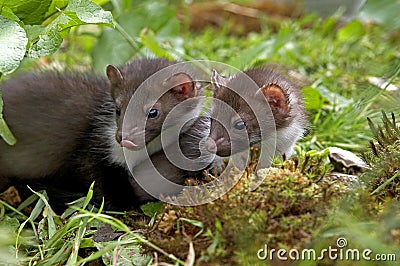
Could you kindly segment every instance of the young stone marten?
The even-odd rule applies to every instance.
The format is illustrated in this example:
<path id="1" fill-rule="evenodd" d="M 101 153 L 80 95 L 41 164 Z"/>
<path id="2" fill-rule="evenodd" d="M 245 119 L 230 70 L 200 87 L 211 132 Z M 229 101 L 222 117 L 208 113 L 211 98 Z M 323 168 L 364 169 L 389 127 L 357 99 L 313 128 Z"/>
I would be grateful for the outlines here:
<path id="1" fill-rule="evenodd" d="M 199 88 L 197 73 L 189 68 L 163 59 L 136 59 L 121 68 L 107 66 L 108 79 L 89 74 L 48 72 L 40 74 L 26 74 L 4 82 L 2 86 L 5 119 L 17 139 L 16 145 L 10 146 L 0 141 L 0 172 L 2 188 L 11 183 L 24 187 L 28 183 L 33 189 L 46 188 L 52 200 L 59 198 L 60 204 L 75 198 L 75 194 L 84 194 L 91 183 L 95 180 L 95 201 L 100 202 L 104 196 L 107 209 L 126 210 L 139 203 L 148 196 L 137 192 L 141 190 L 132 180 L 126 164 L 123 148 L 133 149 L 128 157 L 131 169 L 140 164 L 146 157 L 143 151 L 147 150 L 151 155 L 161 151 L 160 135 L 164 120 L 170 111 L 185 100 L 197 96 Z M 135 108 L 135 113 L 124 119 L 130 98 L 141 87 L 138 97 L 139 108 Z M 192 104 L 182 107 L 185 112 L 185 117 L 197 117 L 201 106 L 193 100 Z M 165 71 L 154 79 L 149 79 L 154 73 L 169 67 L 169 71 Z M 165 146 L 176 139 L 171 137 L 166 139 Z M 142 129 L 135 124 L 147 122 Z M 188 124 L 184 130 L 192 128 L 193 124 Z M 171 129 L 174 125 L 167 125 L 166 129 Z M 180 118 L 169 120 L 179 122 Z"/>
<path id="2" fill-rule="evenodd" d="M 208 150 L 215 151 L 218 156 L 225 157 L 247 149 L 251 145 L 256 145 L 266 138 L 275 138 L 275 155 L 282 155 L 291 156 L 295 142 L 303 136 L 307 123 L 307 117 L 299 89 L 287 78 L 266 67 L 256 67 L 229 77 L 220 76 L 215 70 L 212 77 L 214 87 L 214 100 L 227 104 L 213 107 L 210 134 L 206 144 Z M 232 112 L 225 111 L 228 107 L 232 108 Z M 221 113 L 228 114 L 221 118 Z M 225 121 L 225 127 L 223 126 L 221 121 Z M 260 117 L 255 117 L 257 112 Z"/>

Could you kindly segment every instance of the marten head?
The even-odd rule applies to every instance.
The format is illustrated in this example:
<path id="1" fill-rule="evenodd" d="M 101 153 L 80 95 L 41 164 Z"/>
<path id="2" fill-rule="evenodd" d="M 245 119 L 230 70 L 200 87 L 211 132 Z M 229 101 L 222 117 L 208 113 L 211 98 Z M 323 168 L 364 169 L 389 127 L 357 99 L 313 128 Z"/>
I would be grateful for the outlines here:
<path id="1" fill-rule="evenodd" d="M 290 96 L 295 88 L 289 80 L 269 69 L 265 68 L 254 68 L 230 77 L 224 77 L 213 71 L 212 80 L 214 87 L 214 100 L 210 133 L 209 137 L 206 142 L 206 147 L 210 152 L 214 152 L 218 155 L 224 157 L 245 150 L 251 145 L 257 144 L 264 138 L 269 137 L 273 137 L 277 138 L 280 130 L 290 125 L 293 119 L 292 100 Z M 218 102 L 225 104 L 214 104 Z"/>
<path id="2" fill-rule="evenodd" d="M 144 146 L 160 135 L 164 123 L 171 110 L 186 100 L 193 98 L 197 95 L 197 85 L 191 74 L 182 67 L 173 67 L 174 63 L 161 59 L 144 59 L 134 61 L 127 65 L 120 68 L 110 65 L 107 66 L 107 73 L 111 86 L 111 95 L 115 103 L 115 112 L 117 128 L 116 135 L 116 140 L 121 146 L 135 150 L 144 148 Z M 185 105 L 180 107 L 184 113 L 192 112 L 194 102 L 189 102 Z M 174 119 L 170 118 L 167 120 L 176 122 L 179 118 Z M 168 72 L 163 70 L 168 68 Z M 169 125 L 164 125 L 166 129 Z"/>

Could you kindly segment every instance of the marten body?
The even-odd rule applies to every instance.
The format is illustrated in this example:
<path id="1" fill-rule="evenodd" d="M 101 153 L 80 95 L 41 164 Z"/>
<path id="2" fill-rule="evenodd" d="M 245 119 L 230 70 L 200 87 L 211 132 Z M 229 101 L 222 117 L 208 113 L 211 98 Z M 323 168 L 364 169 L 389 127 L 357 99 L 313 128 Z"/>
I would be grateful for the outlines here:
<path id="1" fill-rule="evenodd" d="M 4 118 L 18 141 L 13 147 L 0 140 L 0 167 L 2 176 L 18 176 L 30 179 L 40 178 L 56 171 L 63 163 L 66 155 L 76 150 L 77 140 L 90 124 L 90 117 L 93 117 L 104 100 L 108 98 L 108 89 L 107 80 L 94 78 L 94 76 L 84 75 L 64 74 L 50 72 L 39 75 L 35 74 L 28 74 L 18 78 L 10 80 L 2 84 L 2 94 L 4 105 Z"/>
<path id="2" fill-rule="evenodd" d="M 107 209 L 128 209 L 146 199 L 141 193 L 137 193 L 140 189 L 132 180 L 126 164 L 122 146 L 134 144 L 132 139 L 126 139 L 123 130 L 132 133 L 136 128 L 134 124 L 128 124 L 128 128 L 123 129 L 123 116 L 131 97 L 146 80 L 155 73 L 176 63 L 161 59 L 137 59 L 121 68 L 109 66 L 107 72 L 109 79 L 83 74 L 63 74 L 51 72 L 35 75 L 28 74 L 3 83 L 4 116 L 17 140 L 17 144 L 13 147 L 0 142 L 0 173 L 3 187 L 10 181 L 23 185 L 30 184 L 35 188 L 44 188 L 49 191 L 54 191 L 53 196 L 61 195 L 61 201 L 72 200 L 75 193 L 85 193 L 91 183 L 95 181 L 95 200 L 99 203 L 104 195 Z M 148 84 L 144 91 L 157 91 L 159 86 L 170 86 L 169 82 L 176 83 L 171 89 L 167 88 L 165 94 L 155 102 L 150 102 L 150 108 L 154 103 L 162 115 L 158 121 L 148 121 L 140 140 L 152 147 L 150 155 L 158 152 L 162 149 L 159 138 L 163 121 L 171 109 L 184 100 L 196 95 L 195 83 L 191 79 L 192 72 L 184 73 L 186 67 L 178 67 L 171 70 L 177 73 L 164 74 L 165 79 Z M 144 159 L 139 152 L 139 157 L 130 157 L 133 168 Z M 141 108 L 142 113 L 135 113 L 135 119 L 146 119 L 148 110 Z M 200 106 L 188 106 L 195 109 L 187 111 L 195 117 Z M 169 78 L 166 84 L 165 78 Z"/>

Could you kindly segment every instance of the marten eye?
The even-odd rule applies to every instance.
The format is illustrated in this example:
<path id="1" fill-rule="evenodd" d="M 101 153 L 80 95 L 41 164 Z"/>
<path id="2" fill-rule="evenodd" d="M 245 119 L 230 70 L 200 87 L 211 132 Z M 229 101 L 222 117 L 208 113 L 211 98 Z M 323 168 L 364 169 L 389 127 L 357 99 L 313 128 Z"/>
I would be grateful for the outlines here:
<path id="1" fill-rule="evenodd" d="M 115 112 L 117 116 L 121 116 L 121 109 L 118 107 L 116 107 Z"/>
<path id="2" fill-rule="evenodd" d="M 242 121 L 239 121 L 234 124 L 234 128 L 238 130 L 242 130 L 246 128 L 246 124 L 245 122 L 241 120 Z"/>
<path id="3" fill-rule="evenodd" d="M 157 109 L 150 109 L 148 113 L 148 118 L 153 119 L 158 117 L 159 113 Z"/>

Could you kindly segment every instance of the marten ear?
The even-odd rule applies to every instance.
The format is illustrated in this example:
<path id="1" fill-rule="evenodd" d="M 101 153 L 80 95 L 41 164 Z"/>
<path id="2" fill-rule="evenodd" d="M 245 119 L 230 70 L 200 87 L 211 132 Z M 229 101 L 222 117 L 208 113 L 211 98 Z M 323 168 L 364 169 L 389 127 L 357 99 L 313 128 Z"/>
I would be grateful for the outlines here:
<path id="1" fill-rule="evenodd" d="M 266 98 L 272 110 L 281 114 L 285 114 L 288 112 L 289 108 L 289 100 L 286 94 L 282 89 L 281 87 L 275 84 L 267 84 L 260 88 L 259 92 L 261 92 Z"/>
<path id="2" fill-rule="evenodd" d="M 116 67 L 112 65 L 107 65 L 106 71 L 107 75 L 108 78 L 111 84 L 111 85 L 116 86 L 120 85 L 124 79 L 119 69 Z"/>
<path id="3" fill-rule="evenodd" d="M 178 95 L 182 95 L 185 98 L 190 98 L 196 96 L 196 93 L 195 84 L 191 77 L 188 74 L 184 73 L 178 73 L 168 78 L 163 82 L 163 86 L 170 88 L 172 92 Z"/>
<path id="4" fill-rule="evenodd" d="M 227 79 L 227 78 L 220 75 L 218 73 L 215 69 L 213 69 L 211 77 L 211 82 L 215 90 L 217 90 L 221 88 L 222 87 L 226 87 Z"/>

